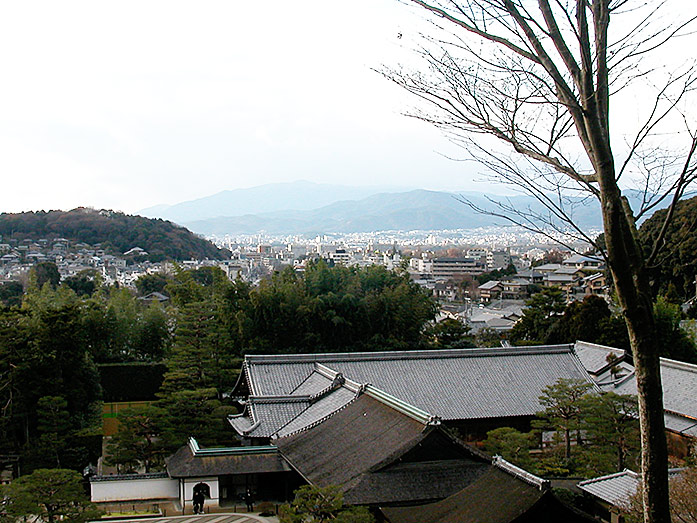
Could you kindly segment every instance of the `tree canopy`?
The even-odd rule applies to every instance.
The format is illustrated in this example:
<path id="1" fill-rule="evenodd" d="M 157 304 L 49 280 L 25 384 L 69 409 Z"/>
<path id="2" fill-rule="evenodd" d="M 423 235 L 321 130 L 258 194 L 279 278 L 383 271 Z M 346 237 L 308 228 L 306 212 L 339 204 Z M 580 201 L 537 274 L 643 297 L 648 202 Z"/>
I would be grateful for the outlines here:
<path id="1" fill-rule="evenodd" d="M 156 261 L 167 259 L 176 260 L 193 259 L 226 259 L 230 252 L 218 248 L 210 242 L 175 224 L 159 219 L 151 219 L 109 210 L 98 210 L 86 208 L 78 208 L 70 211 L 46 211 L 15 213 L 0 213 L 0 235 L 6 240 L 42 239 L 64 238 L 74 242 L 82 242 L 92 245 L 99 245 L 111 254 L 120 255 L 135 247 L 143 248 L 149 254 L 144 258 Z"/>
<path id="2" fill-rule="evenodd" d="M 81 474 L 72 470 L 62 469 L 38 469 L 31 474 L 23 476 L 8 485 L 0 487 L 0 497 L 5 497 L 5 512 L 12 518 L 26 518 L 32 516 L 37 516 L 48 523 L 56 523 L 60 521 L 65 521 L 71 523 L 81 523 L 100 518 L 101 512 L 90 501 L 83 487 Z"/>

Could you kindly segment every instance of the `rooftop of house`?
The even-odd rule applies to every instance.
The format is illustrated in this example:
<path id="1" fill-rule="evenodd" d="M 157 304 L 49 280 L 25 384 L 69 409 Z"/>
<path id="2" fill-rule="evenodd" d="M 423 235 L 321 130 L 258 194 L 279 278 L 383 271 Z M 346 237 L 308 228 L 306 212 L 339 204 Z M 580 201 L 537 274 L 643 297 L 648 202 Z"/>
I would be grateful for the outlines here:
<path id="1" fill-rule="evenodd" d="M 502 286 L 502 282 L 498 280 L 491 280 L 489 281 L 484 283 L 479 286 L 479 290 L 489 290 L 497 288 Z"/>

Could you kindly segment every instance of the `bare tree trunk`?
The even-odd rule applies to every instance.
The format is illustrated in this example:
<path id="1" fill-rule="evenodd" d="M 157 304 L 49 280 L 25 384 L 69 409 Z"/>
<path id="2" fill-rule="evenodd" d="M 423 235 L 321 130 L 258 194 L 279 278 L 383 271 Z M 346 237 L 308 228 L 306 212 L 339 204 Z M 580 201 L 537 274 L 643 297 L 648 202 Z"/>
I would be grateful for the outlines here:
<path id="1" fill-rule="evenodd" d="M 609 185 L 615 185 L 615 191 L 610 187 L 603 191 L 602 208 L 608 258 L 617 296 L 627 325 L 635 368 L 641 436 L 642 473 L 644 521 L 654 523 L 670 523 L 667 461 L 668 457 L 665 433 L 664 414 L 658 345 L 656 338 L 652 302 L 642 254 L 635 235 L 633 219 L 628 217 L 612 175 L 613 180 Z"/>

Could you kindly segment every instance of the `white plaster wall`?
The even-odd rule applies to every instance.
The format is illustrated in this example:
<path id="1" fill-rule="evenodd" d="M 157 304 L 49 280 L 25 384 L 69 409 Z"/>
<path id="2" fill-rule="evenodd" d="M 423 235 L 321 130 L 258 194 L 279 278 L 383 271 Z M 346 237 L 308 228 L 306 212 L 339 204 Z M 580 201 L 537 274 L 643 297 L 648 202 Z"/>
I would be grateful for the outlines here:
<path id="1" fill-rule="evenodd" d="M 163 478 L 150 478 L 148 479 L 121 479 L 105 481 L 99 481 L 91 482 L 91 500 L 94 502 L 108 502 L 161 499 L 173 499 L 175 500 L 179 498 L 179 483 L 177 479 Z"/>
<path id="2" fill-rule="evenodd" d="M 205 483 L 210 487 L 210 499 L 206 499 L 205 503 L 206 507 L 207 505 L 219 506 L 219 486 L 218 477 L 204 477 L 200 478 L 188 478 L 184 480 L 184 501 L 187 506 L 193 505 L 193 487 L 200 482 Z"/>

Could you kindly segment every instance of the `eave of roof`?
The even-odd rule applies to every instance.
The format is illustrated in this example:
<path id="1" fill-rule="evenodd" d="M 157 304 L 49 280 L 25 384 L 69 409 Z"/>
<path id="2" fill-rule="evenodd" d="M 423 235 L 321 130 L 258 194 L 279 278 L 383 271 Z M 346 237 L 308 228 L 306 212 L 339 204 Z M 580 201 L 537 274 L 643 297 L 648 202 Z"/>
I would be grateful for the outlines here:
<path id="1" fill-rule="evenodd" d="M 282 472 L 291 470 L 275 446 L 211 448 L 200 448 L 193 438 L 167 459 L 166 465 L 169 476 L 173 478 L 202 477 L 236 474 Z"/>

